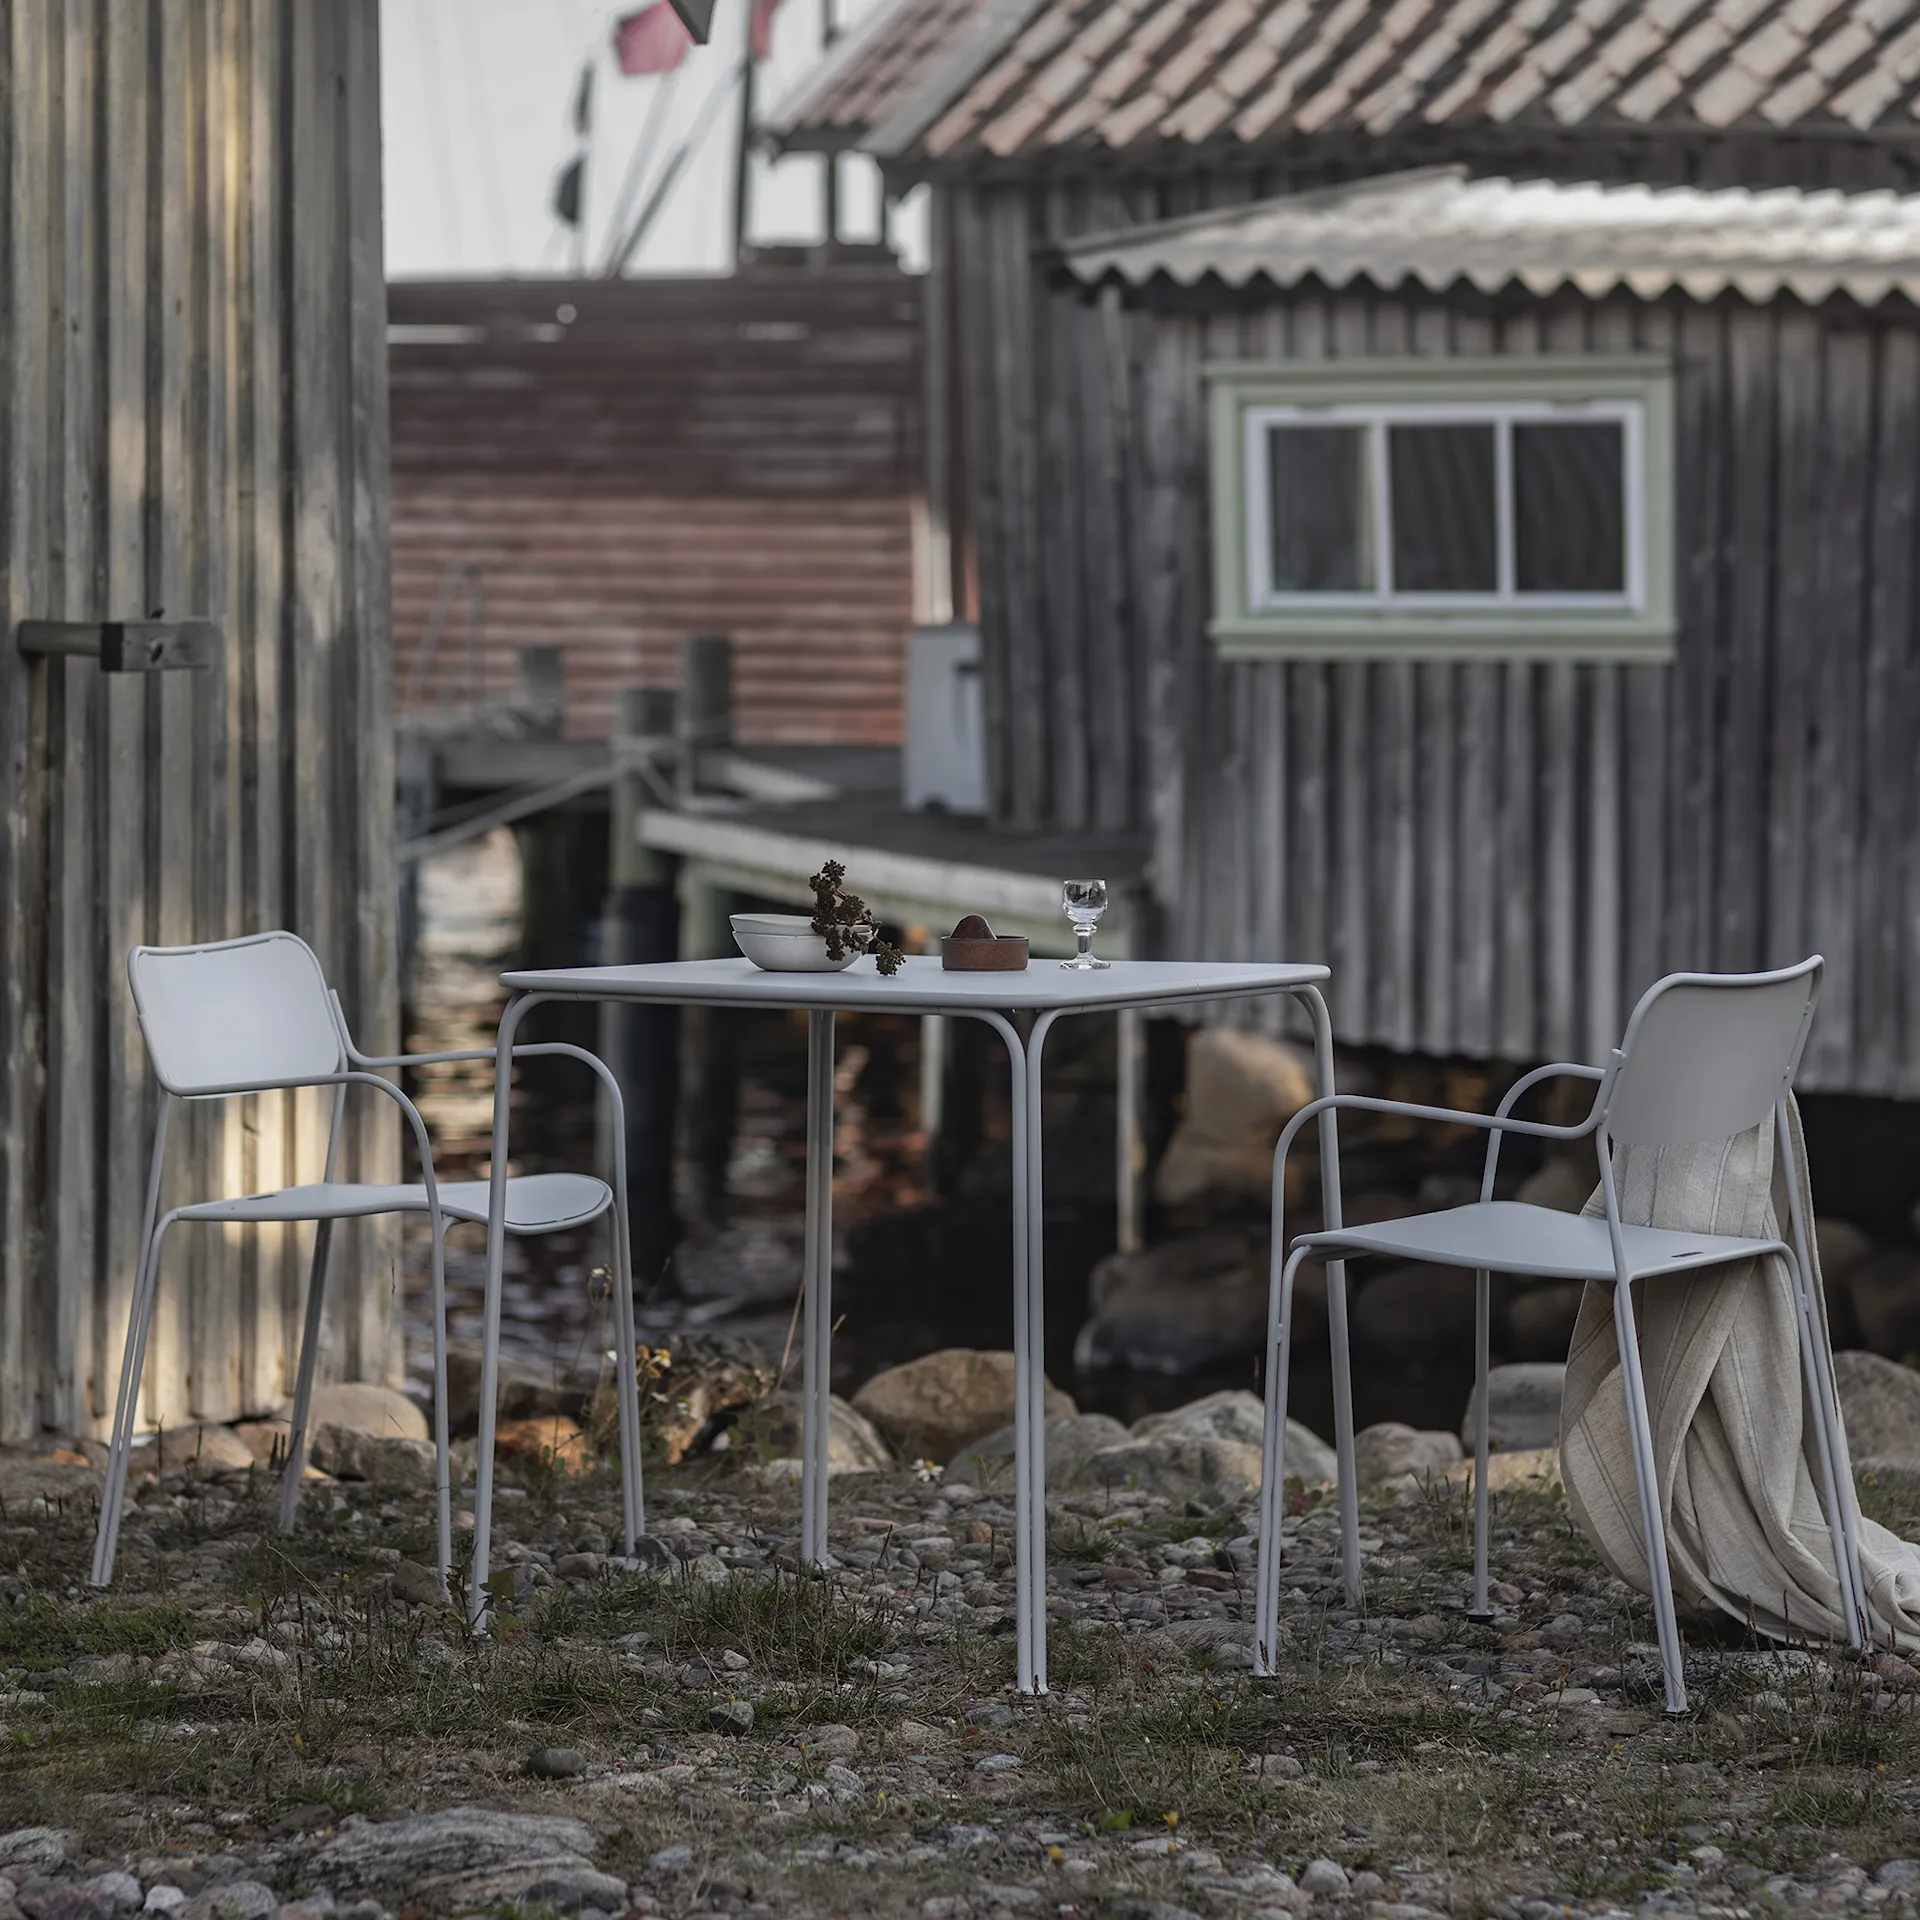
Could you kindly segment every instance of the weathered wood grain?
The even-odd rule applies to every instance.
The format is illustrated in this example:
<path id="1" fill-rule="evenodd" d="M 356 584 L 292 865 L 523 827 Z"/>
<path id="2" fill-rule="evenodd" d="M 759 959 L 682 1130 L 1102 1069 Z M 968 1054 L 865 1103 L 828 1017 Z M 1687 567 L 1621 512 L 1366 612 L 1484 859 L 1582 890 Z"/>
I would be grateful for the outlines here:
<path id="1" fill-rule="evenodd" d="M 372 0 L 155 0 L 147 7 L 50 0 L 0 8 L 0 146 L 8 189 L 0 222 L 0 877 L 0 1388 L 0 1439 L 99 1428 L 110 1414 L 138 1239 L 155 1097 L 125 988 L 125 952 L 138 941 L 200 941 L 282 923 L 314 936 L 371 1038 L 391 1039 L 394 1001 L 385 537 L 385 338 L 379 216 L 377 10 Z M 289 1380 L 300 1288 L 286 1235 L 230 1247 L 217 1235 L 183 1229 L 169 1251 L 142 1403 L 148 1419 L 227 1416 L 278 1400 Z M 211 672 L 107 677 L 83 660 L 24 661 L 10 639 L 20 618 L 128 618 L 161 609 L 219 619 L 227 649 Z M 283 1182 L 296 1172 L 283 1098 L 184 1113 L 172 1134 L 171 1199 Z M 391 1275 L 365 1260 L 343 1271 L 334 1367 L 397 1368 Z M 360 1164 L 377 1175 L 398 1165 L 391 1116 L 367 1114 L 356 1137 Z M 328 509 L 304 517 L 296 504 L 304 445 L 320 438 Z M 302 811 L 288 772 L 330 754 L 339 762 Z M 281 697 L 290 666 L 308 675 L 305 705 Z"/>

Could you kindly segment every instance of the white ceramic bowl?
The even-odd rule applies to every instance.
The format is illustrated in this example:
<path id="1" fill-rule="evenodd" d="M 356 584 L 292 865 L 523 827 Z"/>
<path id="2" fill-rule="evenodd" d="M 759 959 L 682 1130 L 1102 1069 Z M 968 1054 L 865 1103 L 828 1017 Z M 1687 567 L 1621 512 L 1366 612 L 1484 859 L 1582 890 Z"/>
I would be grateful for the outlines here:
<path id="1" fill-rule="evenodd" d="M 810 915 L 737 914 L 730 917 L 735 941 L 747 959 L 763 970 L 789 972 L 841 971 L 852 964 L 858 953 L 850 948 L 841 960 L 829 959 L 826 938 L 812 930 Z"/>

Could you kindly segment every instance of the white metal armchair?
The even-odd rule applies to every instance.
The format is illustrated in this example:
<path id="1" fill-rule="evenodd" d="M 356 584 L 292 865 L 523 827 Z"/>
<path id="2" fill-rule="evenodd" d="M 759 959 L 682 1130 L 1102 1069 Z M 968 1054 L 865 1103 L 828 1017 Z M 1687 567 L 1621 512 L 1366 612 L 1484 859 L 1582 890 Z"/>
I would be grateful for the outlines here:
<path id="1" fill-rule="evenodd" d="M 281 1501 L 280 1528 L 291 1530 L 305 1466 L 308 1420 L 319 1348 L 332 1221 L 381 1214 L 424 1214 L 430 1222 L 434 1337 L 437 1567 L 444 1591 L 451 1561 L 451 1475 L 447 1401 L 444 1236 L 452 1222 L 487 1223 L 488 1183 L 437 1181 L 425 1122 L 401 1089 L 374 1069 L 494 1057 L 492 1050 L 368 1057 L 355 1048 L 314 953 L 291 932 L 272 932 L 199 946 L 135 949 L 128 959 L 129 981 L 146 1045 L 162 1090 L 150 1168 L 142 1250 L 131 1307 L 90 1584 L 104 1587 L 112 1577 L 148 1331 L 165 1237 L 177 1221 L 249 1223 L 313 1221 L 316 1229 Z M 337 1089 L 323 1178 L 319 1183 L 159 1210 L 168 1118 L 172 1103 L 327 1085 Z M 542 1234 L 586 1225 L 611 1209 L 624 1520 L 628 1552 L 644 1527 L 624 1156 L 615 1152 L 613 1185 L 583 1174 L 540 1174 L 507 1181 L 506 1227 L 518 1235 Z M 417 1184 L 357 1184 L 335 1180 L 345 1093 L 354 1085 L 367 1085 L 399 1105 L 412 1132 L 423 1176 Z M 517 1047 L 517 1055 L 570 1055 L 600 1077 L 613 1104 L 613 1140 L 624 1138 L 618 1087 L 602 1061 L 563 1042 Z"/>
<path id="2" fill-rule="evenodd" d="M 1753 975 L 1674 974 L 1647 990 L 1605 1068 L 1563 1063 L 1538 1068 L 1517 1082 L 1492 1116 L 1349 1095 L 1318 1099 L 1292 1117 L 1276 1146 L 1264 1467 L 1256 1596 L 1255 1671 L 1271 1674 L 1278 1626 L 1287 1376 L 1294 1281 L 1302 1263 L 1376 1254 L 1476 1271 L 1476 1395 L 1473 1618 L 1488 1619 L 1488 1394 L 1491 1272 L 1610 1284 L 1639 1503 L 1669 1712 L 1686 1711 L 1686 1694 L 1631 1283 L 1768 1255 L 1781 1257 L 1790 1272 L 1804 1381 L 1841 1602 L 1854 1646 L 1863 1645 L 1868 1628 L 1852 1488 L 1838 1484 L 1841 1427 L 1829 1347 L 1812 1289 L 1807 1227 L 1798 1179 L 1789 1179 L 1791 1242 L 1658 1229 L 1622 1223 L 1615 1185 L 1612 1145 L 1672 1145 L 1728 1139 L 1776 1115 L 1776 1153 L 1792 1151 L 1785 1104 L 1816 1004 L 1823 962 L 1817 955 L 1791 968 Z M 1303 1125 L 1330 1107 L 1395 1114 L 1485 1129 L 1489 1138 L 1479 1202 L 1438 1212 L 1300 1236 L 1287 1248 L 1283 1214 L 1285 1160 Z M 1558 1141 L 1593 1136 L 1604 1212 L 1591 1218 L 1492 1197 L 1502 1136 L 1509 1132 Z M 1514 1119 L 1515 1104 L 1532 1086 L 1557 1075 L 1597 1082 L 1593 1105 L 1582 1121 L 1565 1126 Z M 1342 1541 L 1348 1569 L 1358 1568 L 1357 1538 Z M 1350 1485 L 1355 1463 L 1343 1449 L 1341 1480 Z"/>

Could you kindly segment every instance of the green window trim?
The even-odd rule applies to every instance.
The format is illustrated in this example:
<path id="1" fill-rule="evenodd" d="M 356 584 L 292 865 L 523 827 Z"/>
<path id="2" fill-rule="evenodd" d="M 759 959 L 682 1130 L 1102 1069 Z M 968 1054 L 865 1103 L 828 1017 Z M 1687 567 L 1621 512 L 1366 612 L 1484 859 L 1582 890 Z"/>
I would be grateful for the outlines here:
<path id="1" fill-rule="evenodd" d="M 1224 362 L 1209 364 L 1214 583 L 1210 634 L 1223 658 L 1273 659 L 1532 660 L 1657 663 L 1673 659 L 1677 634 L 1674 583 L 1674 419 L 1672 362 L 1659 355 L 1547 355 L 1490 358 Z M 1628 591 L 1581 606 L 1570 596 L 1493 596 L 1448 597 L 1374 593 L 1286 596 L 1284 604 L 1253 604 L 1248 505 L 1256 482 L 1249 469 L 1248 415 L 1264 409 L 1332 423 L 1362 422 L 1408 408 L 1498 419 L 1534 409 L 1588 405 L 1628 417 L 1624 535 L 1631 560 Z"/>

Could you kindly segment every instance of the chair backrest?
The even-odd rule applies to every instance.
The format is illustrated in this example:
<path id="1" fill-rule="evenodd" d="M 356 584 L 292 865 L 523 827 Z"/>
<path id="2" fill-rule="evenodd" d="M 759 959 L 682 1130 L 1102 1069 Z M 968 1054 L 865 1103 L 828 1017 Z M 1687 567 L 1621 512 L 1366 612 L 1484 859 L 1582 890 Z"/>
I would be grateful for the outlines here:
<path id="1" fill-rule="evenodd" d="M 172 1093 L 187 1096 L 219 1089 L 330 1074 L 344 1069 L 343 1051 L 319 961 L 307 944 L 290 932 L 278 931 L 200 946 L 135 948 L 128 960 L 129 980 L 145 1042 L 161 1084 Z"/>
<path id="2" fill-rule="evenodd" d="M 1633 1012 L 1620 1048 L 1621 1061 L 1608 1101 L 1604 1125 L 1609 1136 L 1626 1143 L 1663 1145 L 1724 1139 L 1747 1130 L 1771 1112 L 1797 1066 L 1819 990 L 1824 960 L 1817 955 L 1790 968 L 1752 975 L 1674 974 L 1650 987 Z"/>

